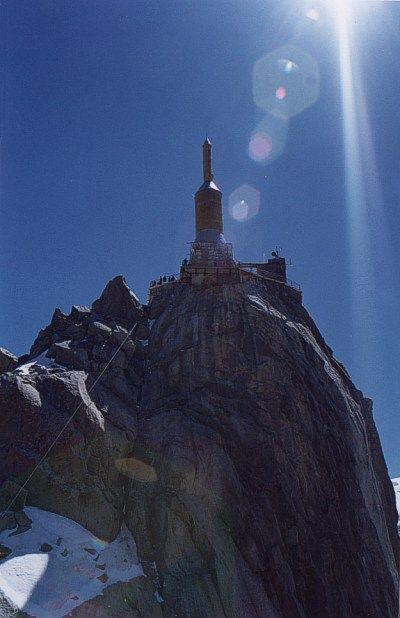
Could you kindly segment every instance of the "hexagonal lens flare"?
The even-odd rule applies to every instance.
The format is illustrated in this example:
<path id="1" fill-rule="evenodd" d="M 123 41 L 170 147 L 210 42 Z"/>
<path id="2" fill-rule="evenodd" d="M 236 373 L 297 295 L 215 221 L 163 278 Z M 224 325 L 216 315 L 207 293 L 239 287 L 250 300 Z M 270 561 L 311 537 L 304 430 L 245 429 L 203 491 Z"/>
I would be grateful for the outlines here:
<path id="1" fill-rule="evenodd" d="M 317 62 L 311 55 L 292 45 L 286 45 L 264 56 L 255 63 L 253 73 L 253 96 L 255 104 L 262 109 L 280 118 L 288 119 L 300 113 L 309 107 L 317 100 L 319 92 L 319 70 Z"/>
<path id="2" fill-rule="evenodd" d="M 257 189 L 245 183 L 233 191 L 229 197 L 229 211 L 231 215 L 236 221 L 243 222 L 253 217 L 258 214 L 260 203 L 260 193 Z"/>

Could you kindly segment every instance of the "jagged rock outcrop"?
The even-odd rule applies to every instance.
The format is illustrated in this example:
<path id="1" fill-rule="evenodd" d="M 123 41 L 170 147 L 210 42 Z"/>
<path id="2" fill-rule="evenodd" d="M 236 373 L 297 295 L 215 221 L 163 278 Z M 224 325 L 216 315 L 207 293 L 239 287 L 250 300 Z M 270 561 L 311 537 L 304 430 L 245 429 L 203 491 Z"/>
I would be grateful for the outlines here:
<path id="1" fill-rule="evenodd" d="M 18 358 L 10 352 L 4 348 L 0 348 L 0 374 L 13 370 L 17 366 L 18 362 Z"/>
<path id="2" fill-rule="evenodd" d="M 78 522 L 101 538 L 114 539 L 120 528 L 123 517 L 124 497 L 124 479 L 115 463 L 129 456 L 137 433 L 137 410 L 144 370 L 144 346 L 134 333 L 127 335 L 135 324 L 143 329 L 147 322 L 139 302 L 131 293 L 122 278 L 111 281 L 91 309 L 74 306 L 69 316 L 56 309 L 49 326 L 40 332 L 28 355 L 13 373 L 5 373 L 0 379 L 0 447 L 3 458 L 0 481 L 11 479 L 20 486 L 35 466 L 39 465 L 29 483 L 29 504 L 61 514 Z M 42 455 L 50 448 L 54 440 L 58 441 L 45 460 L 41 462 Z M 2 506 L 6 509 L 9 491 Z"/>
<path id="3" fill-rule="evenodd" d="M 371 402 L 355 388 L 342 365 L 335 360 L 304 307 L 281 286 L 256 281 L 216 286 L 192 286 L 178 282 L 166 287 L 148 307 L 142 307 L 120 276 L 111 281 L 92 308 L 74 306 L 68 316 L 56 309 L 51 324 L 40 332 L 28 355 L 0 376 L 0 447 L 2 455 L 0 497 L 5 507 L 36 465 L 40 464 L 14 506 L 18 511 L 25 503 L 71 518 L 105 541 L 115 540 L 124 522 L 135 539 L 145 577 L 114 584 L 73 610 L 71 616 L 165 618 L 352 617 L 396 618 L 396 553 L 398 549 L 395 502 L 372 416 Z M 57 437 L 57 441 L 42 464 L 41 459 Z"/>

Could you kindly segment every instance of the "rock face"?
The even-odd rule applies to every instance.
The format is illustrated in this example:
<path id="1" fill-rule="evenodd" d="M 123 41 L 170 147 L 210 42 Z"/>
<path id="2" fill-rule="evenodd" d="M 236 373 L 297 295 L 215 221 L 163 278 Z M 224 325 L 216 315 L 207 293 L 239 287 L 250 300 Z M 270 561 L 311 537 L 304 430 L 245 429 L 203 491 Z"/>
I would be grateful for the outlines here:
<path id="1" fill-rule="evenodd" d="M 120 276 L 109 283 L 91 309 L 75 306 L 67 317 L 56 309 L 51 324 L 41 332 L 27 355 L 0 377 L 1 473 L 3 509 L 37 464 L 38 468 L 17 499 L 74 520 L 105 541 L 115 540 L 124 522 L 136 540 L 138 555 L 147 578 L 113 584 L 99 597 L 74 610 L 75 616 L 118 616 L 199 618 L 274 617 L 358 617 L 394 618 L 397 614 L 396 557 L 398 550 L 395 501 L 372 416 L 372 405 L 354 386 L 342 365 L 336 361 L 303 306 L 263 281 L 208 287 L 172 283 L 149 307 L 143 308 Z"/>
<path id="2" fill-rule="evenodd" d="M 1 469 L 1 481 L 11 480 L 20 486 L 34 467 L 38 466 L 28 485 L 30 505 L 49 510 L 75 520 L 101 538 L 109 540 L 115 538 L 123 519 L 124 495 L 124 479 L 115 463 L 129 455 L 137 433 L 137 411 L 144 371 L 144 354 L 142 342 L 137 341 L 134 331 L 128 334 L 134 325 L 146 324 L 142 308 L 120 277 L 110 283 L 92 309 L 74 307 L 68 317 L 56 309 L 50 325 L 40 332 L 27 358 L 13 373 L 5 373 L 0 379 L 0 403 L 1 419 L 0 446 L 3 457 Z M 125 310 L 127 318 L 120 320 L 121 306 Z M 10 492 L 6 492 L 3 508 L 6 508 Z M 42 456 L 49 449 L 49 456 L 41 463 Z"/>
<path id="3" fill-rule="evenodd" d="M 11 353 L 7 350 L 3 348 L 0 348 L 0 374 L 6 372 L 11 371 L 17 366 L 18 362 L 18 358 Z"/>
<path id="4" fill-rule="evenodd" d="M 140 410 L 138 438 L 133 452 L 156 469 L 159 482 L 146 485 L 131 482 L 128 515 L 140 554 L 158 565 L 166 616 L 239 616 L 332 617 L 343 616 L 396 616 L 396 559 L 398 545 L 394 498 L 371 413 L 371 402 L 355 389 L 343 367 L 333 357 L 303 306 L 271 292 L 265 284 L 248 283 L 200 289 L 182 286 L 151 309 L 150 316 L 158 316 L 152 328 L 147 369 Z"/>

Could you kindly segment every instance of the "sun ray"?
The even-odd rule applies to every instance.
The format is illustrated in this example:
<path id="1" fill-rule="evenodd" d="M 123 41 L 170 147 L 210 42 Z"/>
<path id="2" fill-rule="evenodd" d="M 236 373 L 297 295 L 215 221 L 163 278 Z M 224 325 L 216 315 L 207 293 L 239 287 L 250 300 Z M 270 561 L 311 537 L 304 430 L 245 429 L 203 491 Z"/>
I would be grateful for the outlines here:
<path id="1" fill-rule="evenodd" d="M 378 351 L 377 341 L 371 337 L 377 322 L 376 292 L 373 262 L 373 249 L 371 237 L 371 206 L 370 191 L 372 183 L 376 197 L 380 192 L 378 176 L 373 166 L 374 156 L 372 141 L 365 138 L 370 134 L 369 121 L 360 71 L 353 41 L 350 37 L 350 25 L 353 19 L 352 6 L 349 2 L 341 2 L 335 9 L 335 17 L 339 48 L 343 137 L 345 168 L 347 235 L 352 310 L 353 354 L 355 365 L 360 371 Z"/>

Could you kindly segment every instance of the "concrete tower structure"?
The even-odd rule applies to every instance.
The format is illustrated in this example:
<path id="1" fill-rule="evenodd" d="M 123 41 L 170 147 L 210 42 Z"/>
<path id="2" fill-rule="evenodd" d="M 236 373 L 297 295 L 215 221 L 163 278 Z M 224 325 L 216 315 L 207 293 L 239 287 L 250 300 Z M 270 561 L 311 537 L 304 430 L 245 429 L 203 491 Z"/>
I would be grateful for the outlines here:
<path id="1" fill-rule="evenodd" d="M 211 151 L 212 147 L 210 140 L 207 137 L 203 145 L 203 183 L 195 194 L 195 218 L 196 242 L 220 242 L 223 231 L 222 202 L 222 194 L 213 180 Z"/>
<path id="2" fill-rule="evenodd" d="M 195 195 L 195 240 L 192 244 L 189 263 L 194 266 L 202 266 L 214 268 L 234 266 L 232 251 L 231 243 L 226 243 L 223 233 L 222 193 L 214 181 L 212 169 L 211 142 L 207 137 L 203 145 L 203 182 Z"/>
<path id="3" fill-rule="evenodd" d="M 272 252 L 272 258 L 262 262 L 236 262 L 233 255 L 232 244 L 225 240 L 223 232 L 223 222 L 222 193 L 214 181 L 211 152 L 212 148 L 211 142 L 207 137 L 202 147 L 203 163 L 203 182 L 194 196 L 195 208 L 195 239 L 190 244 L 190 255 L 183 259 L 179 274 L 160 276 L 158 280 L 153 280 L 150 285 L 149 294 L 149 302 L 158 298 L 162 303 L 171 294 L 175 294 L 183 286 L 189 285 L 202 286 L 234 284 L 246 281 L 261 282 L 273 290 L 290 297 L 297 302 L 301 302 L 301 291 L 294 282 L 288 282 L 286 278 L 286 263 L 284 258 L 280 256 L 278 250 Z"/>

